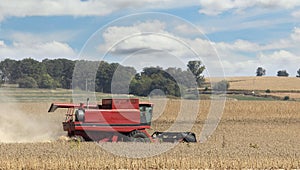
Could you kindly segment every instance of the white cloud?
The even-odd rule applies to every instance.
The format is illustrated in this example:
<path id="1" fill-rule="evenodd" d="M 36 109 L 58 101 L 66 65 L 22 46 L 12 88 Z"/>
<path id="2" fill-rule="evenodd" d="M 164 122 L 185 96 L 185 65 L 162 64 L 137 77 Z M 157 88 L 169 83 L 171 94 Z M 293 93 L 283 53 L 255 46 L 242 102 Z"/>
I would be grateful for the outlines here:
<path id="1" fill-rule="evenodd" d="M 53 16 L 64 15 L 85 16 L 96 15 L 100 16 L 108 14 L 112 12 L 112 9 L 110 9 L 101 1 L 91 1 L 69 0 L 51 0 L 45 1 L 35 0 L 21 1 L 15 0 L 11 0 L 0 3 L 0 17 L 3 18 L 13 16 L 19 17 L 34 16 L 47 16 L 51 15 Z"/>
<path id="2" fill-rule="evenodd" d="M 221 42 L 216 44 L 217 49 L 221 51 L 226 51 L 231 50 L 229 51 L 234 51 L 239 52 L 237 51 L 246 52 L 254 52 L 260 50 L 261 47 L 258 44 L 254 43 L 244 40 L 237 39 L 234 43 L 230 44 L 229 43 Z"/>
<path id="3" fill-rule="evenodd" d="M 165 23 L 161 22 L 157 20 L 150 20 L 152 21 L 140 22 L 139 22 L 131 26 L 116 26 L 108 27 L 103 34 L 103 39 L 104 37 L 105 44 L 101 45 L 100 49 L 105 51 L 109 49 L 117 42 L 124 40 L 123 44 L 122 42 L 122 48 L 121 46 L 117 47 L 123 50 L 129 49 L 128 50 L 132 48 L 136 49 L 139 48 L 148 48 L 148 47 L 153 45 L 155 46 L 159 46 L 159 44 L 155 43 L 155 39 L 153 34 L 141 35 L 143 34 L 141 33 L 154 33 L 154 34 L 159 33 L 163 34 L 168 33 L 164 30 L 165 28 Z M 112 50 L 117 50 L 116 47 Z M 153 48 L 156 49 L 158 48 Z"/>
<path id="4" fill-rule="evenodd" d="M 117 56 L 115 57 L 123 56 L 122 60 L 129 60 L 133 57 L 137 60 L 133 63 L 136 64 L 143 62 L 136 59 L 139 58 L 142 60 L 146 60 L 143 58 L 151 58 L 152 66 L 173 67 L 178 67 L 178 63 L 181 63 L 181 68 L 185 69 L 188 60 L 199 59 L 206 65 L 211 75 L 222 75 L 222 71 L 220 65 L 216 52 L 212 45 L 213 43 L 208 40 L 200 34 L 195 38 L 190 38 L 194 36 L 186 35 L 186 32 L 182 33 L 182 28 L 186 31 L 194 31 L 195 29 L 190 30 L 186 28 L 172 27 L 168 22 L 163 22 L 155 20 L 150 20 L 143 22 L 139 22 L 130 26 L 114 26 L 107 28 L 102 35 L 105 42 L 100 46 L 100 50 L 103 52 L 110 50 L 110 54 Z M 121 43 L 117 44 L 120 40 L 124 40 Z M 194 52 L 198 53 L 197 57 Z M 110 48 L 114 45 L 114 46 L 111 50 Z M 182 34 L 178 34 L 179 31 Z M 177 61 L 181 60 L 181 62 Z"/>
<path id="5" fill-rule="evenodd" d="M 33 0 L 20 1 L 18 0 L 10 0 L 8 1 L 4 0 L 0 0 L 0 21 L 7 17 L 13 16 L 15 17 L 38 16 L 60 16 L 64 15 L 77 16 L 104 16 L 110 14 L 115 11 L 122 10 L 126 10 L 140 11 L 140 9 L 159 9 L 181 7 L 194 5 L 199 4 L 197 0 L 186 1 L 182 1 L 178 0 L 174 1 L 166 0 L 126 0 L 118 1 L 114 0 L 110 1 L 90 0 Z"/>
<path id="6" fill-rule="evenodd" d="M 0 48 L 3 47 L 1 48 L 6 47 L 6 43 L 5 45 L 4 41 L 0 40 Z"/>
<path id="7" fill-rule="evenodd" d="M 147 32 L 160 33 L 165 33 L 164 28 L 165 30 L 165 23 L 161 22 L 157 20 L 153 20 L 151 21 L 141 22 L 137 23 L 132 26 L 113 26 L 106 29 L 103 35 L 103 37 L 107 45 L 110 46 L 114 44 L 116 42 L 124 38 L 125 37 L 135 34 L 143 33 Z"/>
<path id="8" fill-rule="evenodd" d="M 289 65 L 296 63 L 300 63 L 300 56 L 298 57 L 290 52 L 285 50 L 278 50 L 280 51 L 276 51 L 270 55 L 260 54 L 259 58 L 262 63 L 264 63 L 272 65 L 280 65 L 284 67 L 284 66 Z"/>
<path id="9" fill-rule="evenodd" d="M 300 65 L 297 63 L 300 63 L 300 56 L 292 53 L 288 51 L 284 50 L 278 50 L 280 51 L 276 51 L 270 54 L 265 54 L 261 53 L 259 56 L 259 61 L 264 64 L 263 65 L 266 69 L 270 76 L 271 75 L 276 75 L 277 71 L 280 70 L 287 70 L 291 75 L 295 75 L 297 70 L 300 68 Z"/>
<path id="10" fill-rule="evenodd" d="M 176 32 L 177 33 L 181 35 L 198 35 L 200 33 L 204 34 L 210 31 L 207 30 L 209 29 L 199 26 L 196 27 L 198 28 L 192 27 L 190 25 L 184 24 L 180 24 L 174 28 Z"/>
<path id="11" fill-rule="evenodd" d="M 226 75 L 254 75 L 254 71 L 258 66 L 262 66 L 266 68 L 268 75 L 276 75 L 277 71 L 281 69 L 287 69 L 293 76 L 300 67 L 300 52 L 299 48 L 300 40 L 300 28 L 294 28 L 292 32 L 289 36 L 284 39 L 276 40 L 266 44 L 259 44 L 244 40 L 237 40 L 232 43 L 220 42 L 214 42 L 212 43 L 216 48 L 221 58 L 224 68 Z M 195 43 L 199 45 L 199 42 Z"/>
<path id="12" fill-rule="evenodd" d="M 189 44 L 192 49 L 196 51 L 199 56 L 205 60 L 206 58 L 210 58 L 211 56 L 215 56 L 216 54 L 215 48 L 213 48 L 217 45 L 213 42 L 210 42 L 209 40 L 201 38 L 192 39 L 188 39 L 186 38 L 183 40 Z"/>
<path id="13" fill-rule="evenodd" d="M 74 37 L 75 36 L 79 34 L 79 32 L 77 31 L 69 30 L 67 31 L 59 31 L 47 33 L 43 32 L 44 33 L 39 33 L 21 32 L 9 32 L 6 34 L 4 34 L 0 37 L 11 41 L 19 42 L 34 43 L 43 43 L 51 41 L 66 42 L 72 40 Z"/>
<path id="14" fill-rule="evenodd" d="M 295 42 L 299 42 L 300 44 L 300 28 L 295 27 L 292 34 L 291 35 L 291 39 L 295 41 Z"/>
<path id="15" fill-rule="evenodd" d="M 101 44 L 100 48 L 103 52 L 109 49 L 114 45 L 115 45 L 111 50 L 111 52 L 119 53 L 124 53 L 127 55 L 131 52 L 139 50 L 148 49 L 167 51 L 173 55 L 181 57 L 187 55 L 191 55 L 188 48 L 192 48 L 201 56 L 211 56 L 216 54 L 210 43 L 210 41 L 204 38 L 202 34 L 195 28 L 188 27 L 187 25 L 180 24 L 171 30 L 167 27 L 168 23 L 163 22 L 156 20 L 150 20 L 143 22 L 139 22 L 130 26 L 115 26 L 107 28 L 105 32 L 104 30 L 103 36 L 105 43 Z M 202 38 L 193 38 L 195 39 L 183 38 L 186 36 L 191 36 L 192 33 L 198 36 L 202 36 Z M 118 41 L 124 40 L 120 44 L 116 45 L 115 43 L 120 42 Z"/>
<path id="16" fill-rule="evenodd" d="M 233 8 L 235 8 L 234 2 L 233 2 L 230 0 L 224 0 L 220 1 L 210 0 L 209 1 L 205 0 L 200 0 L 201 8 L 199 11 L 201 13 L 208 15 L 217 15 L 225 11 L 229 10 Z"/>
<path id="17" fill-rule="evenodd" d="M 228 52 L 224 54 L 221 54 L 221 61 L 224 69 L 225 75 L 232 76 L 242 76 L 240 75 L 247 76 L 254 76 L 257 68 L 261 66 L 267 70 L 267 76 L 275 76 L 278 70 L 287 70 L 291 76 L 295 76 L 297 71 L 300 67 L 299 62 L 300 64 L 300 56 L 289 51 L 283 50 L 279 50 L 272 52 L 261 52 L 254 56 L 249 57 L 241 55 L 237 53 L 233 52 Z"/>
<path id="18" fill-rule="evenodd" d="M 224 68 L 225 75 L 230 76 L 242 76 L 240 75 L 254 76 L 255 70 L 256 70 L 258 66 L 262 66 L 260 64 L 257 60 L 249 59 L 248 60 L 244 58 L 244 60 L 240 60 L 234 61 L 234 59 L 232 58 L 228 58 L 224 59 L 223 57 L 222 63 Z"/>
<path id="19" fill-rule="evenodd" d="M 139 49 L 149 49 L 167 51 L 171 53 L 176 56 L 182 56 L 186 55 L 189 47 L 196 51 L 199 55 L 204 56 L 211 56 L 216 54 L 209 40 L 205 39 L 201 33 L 197 29 L 186 26 L 179 25 L 172 30 L 166 31 L 170 28 L 167 28 L 168 23 L 163 22 L 156 20 L 149 20 L 144 22 L 139 22 L 130 26 L 113 26 L 106 29 L 102 35 L 104 39 L 104 44 L 101 44 L 100 48 L 103 52 L 109 49 L 114 45 L 116 46 L 112 50 L 112 52 L 120 53 L 123 52 L 127 54 L 126 51 L 129 52 L 135 51 Z M 183 37 L 194 33 L 199 35 L 196 36 L 202 36 L 201 38 L 197 37 L 193 39 Z M 115 43 L 120 42 L 118 41 L 124 40 L 120 44 L 116 45 Z"/>
<path id="20" fill-rule="evenodd" d="M 296 18 L 300 18 L 300 10 L 292 12 L 292 14 L 291 15 Z"/>
<path id="21" fill-rule="evenodd" d="M 104 41 L 101 50 L 109 49 L 113 44 L 125 38 L 128 38 L 109 51 L 117 56 L 123 55 L 126 56 L 134 55 L 135 59 L 149 56 L 154 58 L 157 64 L 161 66 L 172 66 L 172 61 L 168 60 L 171 58 L 164 58 L 163 50 L 170 55 L 180 59 L 184 62 L 197 58 L 192 58 L 193 55 L 185 45 L 194 50 L 198 53 L 201 61 L 205 64 L 211 76 L 220 76 L 221 70 L 219 60 L 216 56 L 216 51 L 220 56 L 221 61 L 224 67 L 225 74 L 233 76 L 248 75 L 255 75 L 255 71 L 257 67 L 262 66 L 266 68 L 268 75 L 275 75 L 277 70 L 282 69 L 289 68 L 292 75 L 297 66 L 295 63 L 300 63 L 297 55 L 300 56 L 300 52 L 298 53 L 292 50 L 297 49 L 300 41 L 300 28 L 295 28 L 287 38 L 279 40 L 275 40 L 266 44 L 261 44 L 241 39 L 239 39 L 231 43 L 225 42 L 211 42 L 203 37 L 191 37 L 184 34 L 175 34 L 181 29 L 186 29 L 184 28 L 174 27 L 174 29 L 170 31 L 168 23 L 155 20 L 147 21 L 143 22 L 139 22 L 130 26 L 116 26 L 110 27 L 103 33 Z M 149 49 L 154 51 L 149 55 L 142 52 L 149 52 Z M 152 32 L 155 34 L 141 34 L 145 32 Z M 136 52 L 141 54 L 135 54 Z"/>
<path id="22" fill-rule="evenodd" d="M 28 57 L 33 58 L 37 60 L 41 60 L 45 58 L 49 58 L 50 59 L 59 57 L 63 57 L 71 59 L 73 59 L 77 56 L 75 52 L 68 44 L 55 41 L 48 42 L 42 43 L 33 43 L 19 42 L 15 42 L 11 45 L 5 45 L 4 41 L 0 41 L 0 56 L 1 56 L 0 60 L 7 58 L 19 59 L 28 58 Z"/>
<path id="23" fill-rule="evenodd" d="M 296 27 L 295 27 L 290 35 L 290 36 L 287 37 L 283 39 L 275 40 L 274 41 L 269 43 L 270 44 L 263 45 L 261 48 L 261 50 L 272 50 L 289 49 L 299 49 L 300 39 L 300 28 Z"/>
<path id="24" fill-rule="evenodd" d="M 59 31 L 54 33 L 36 33 L 36 34 L 25 32 L 10 32 L 1 36 L 6 40 L 0 40 L 0 60 L 6 58 L 21 59 L 30 57 L 39 60 L 46 58 L 52 59 L 53 58 L 63 57 L 71 59 L 76 59 L 74 58 L 78 56 L 74 49 L 73 49 L 65 42 L 69 41 L 76 32 L 72 31 Z M 12 43 L 6 43 L 10 41 Z"/>
<path id="25" fill-rule="evenodd" d="M 215 45 L 217 49 L 220 53 L 233 52 L 254 52 L 258 53 L 262 51 L 271 50 L 276 50 L 276 51 L 284 49 L 298 49 L 300 42 L 300 28 L 296 27 L 295 27 L 290 35 L 283 39 L 277 39 L 272 41 L 265 44 L 261 44 L 255 43 L 245 40 L 239 39 L 233 42 L 234 43 L 219 42 L 215 43 Z"/>
<path id="26" fill-rule="evenodd" d="M 286 69 L 291 75 L 295 75 L 296 71 L 300 68 L 300 57 L 299 44 L 300 40 L 299 29 L 295 28 L 291 35 L 285 39 L 275 41 L 268 44 L 262 44 L 262 45 L 242 40 L 238 40 L 232 43 L 223 43 L 225 42 L 214 43 L 217 50 L 221 57 L 224 68 L 226 74 L 231 75 L 254 75 L 255 69 L 259 66 L 263 66 L 267 71 L 267 75 L 275 76 L 278 70 Z M 250 55 L 250 57 L 244 56 L 239 52 Z"/>
<path id="27" fill-rule="evenodd" d="M 300 1 L 294 0 L 254 0 L 250 1 L 242 0 L 221 0 L 223 1 L 217 0 L 200 0 L 201 10 L 200 8 L 199 12 L 207 15 L 217 15 L 230 10 L 235 10 L 233 11 L 239 12 L 244 10 L 248 8 L 256 7 L 263 8 L 270 8 L 270 9 L 274 8 L 278 8 L 291 9 L 300 6 Z"/>

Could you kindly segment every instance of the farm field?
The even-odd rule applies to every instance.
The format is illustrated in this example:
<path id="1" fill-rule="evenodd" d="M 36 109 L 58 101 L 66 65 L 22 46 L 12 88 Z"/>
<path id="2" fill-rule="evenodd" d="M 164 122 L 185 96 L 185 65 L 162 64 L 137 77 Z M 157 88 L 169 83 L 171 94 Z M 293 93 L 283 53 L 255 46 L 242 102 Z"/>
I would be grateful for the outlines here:
<path id="1" fill-rule="evenodd" d="M 71 90 L 58 89 L 54 90 L 32 89 L 21 89 L 13 87 L 2 87 L 0 101 L 1 114 L 0 125 L 0 169 L 140 169 L 189 169 L 202 168 L 217 169 L 256 168 L 260 169 L 281 168 L 287 169 L 294 168 L 300 168 L 300 134 L 296 132 L 300 129 L 300 109 L 299 100 L 285 101 L 252 96 L 236 95 L 227 95 L 227 99 L 221 120 L 214 133 L 203 143 L 180 143 L 175 146 L 169 143 L 105 143 L 99 144 L 91 142 L 78 143 L 73 141 L 67 141 L 61 123 L 64 119 L 65 110 L 59 110 L 54 113 L 46 113 L 52 102 L 71 102 L 74 95 Z M 190 131 L 195 132 L 199 140 L 208 112 L 213 106 L 207 95 L 199 103 L 199 108 L 195 105 L 194 101 L 186 101 L 188 105 L 182 108 L 180 100 L 172 99 L 160 101 L 154 101 L 155 104 L 152 127 L 149 132 L 168 130 L 176 120 L 180 109 L 186 111 L 198 108 L 197 117 Z M 281 97 L 288 96 L 292 99 L 299 99 L 299 78 L 255 77 L 236 77 L 227 79 L 230 83 L 230 90 L 256 90 L 261 95 L 269 95 Z M 155 156 L 147 157 L 153 148 L 159 150 L 167 147 L 172 147 L 168 151 Z M 130 158 L 111 153 L 111 152 L 120 152 L 133 154 L 140 158 Z M 101 93 L 91 93 L 98 101 L 110 95 Z M 193 116 L 186 112 L 185 116 L 188 120 L 183 120 L 178 129 L 190 123 L 189 118 Z M 270 89 L 272 93 L 265 93 L 265 89 Z M 82 96 L 80 94 L 76 94 L 74 98 Z M 149 98 L 139 98 L 144 101 Z M 108 152 L 107 148 L 114 148 Z"/>
<path id="2" fill-rule="evenodd" d="M 2 96 L 0 97 L 0 101 L 5 102 L 22 102 L 20 103 L 27 102 L 32 102 L 39 101 L 46 102 L 50 101 L 71 102 L 73 96 L 75 97 L 79 97 L 87 95 L 95 95 L 95 98 L 100 101 L 101 99 L 106 97 L 110 95 L 107 94 L 99 93 L 88 92 L 76 93 L 73 94 L 72 90 L 62 89 L 54 89 L 56 90 L 48 89 L 24 89 L 18 88 L 14 86 L 13 87 L 7 86 L 3 86 L 5 87 L 0 88 L 0 92 Z"/>
<path id="3" fill-rule="evenodd" d="M 300 78 L 296 77 L 269 77 L 265 76 L 261 77 L 253 76 L 248 76 L 246 77 L 227 77 L 225 78 L 230 84 L 228 91 L 229 92 L 241 93 L 245 93 L 249 94 L 253 93 L 253 96 L 249 95 L 246 96 L 242 95 L 226 95 L 230 98 L 233 98 L 239 100 L 278 100 L 283 99 L 287 96 L 293 100 L 300 101 Z M 215 83 L 223 79 L 220 78 L 210 78 L 212 79 L 207 78 L 206 81 L 210 86 L 209 82 Z M 266 93 L 267 89 L 270 92 Z"/>
<path id="4" fill-rule="evenodd" d="M 141 148 L 147 149 L 144 153 L 137 153 L 142 156 L 146 154 L 148 148 L 158 148 L 173 144 L 163 143 L 104 143 L 100 146 L 95 143 L 89 142 L 79 143 L 62 140 L 59 137 L 65 134 L 62 130 L 61 123 L 64 119 L 64 112 L 47 113 L 47 110 L 50 105 L 50 101 L 44 102 L 18 102 L 20 103 L 11 102 L 1 103 L 1 115 L 8 115 L 0 120 L 3 134 L 1 134 L 0 153 L 0 169 L 133 169 L 159 169 L 163 168 L 168 169 L 184 169 L 207 168 L 213 169 L 254 168 L 264 169 L 268 168 L 300 168 L 300 135 L 298 131 L 300 127 L 300 116 L 299 112 L 300 108 L 299 102 L 293 101 L 236 101 L 228 100 L 226 104 L 222 118 L 215 132 L 203 143 L 180 143 L 172 149 L 162 154 L 155 156 L 143 158 L 128 158 L 115 155 L 105 150 L 104 148 L 113 148 L 113 150 L 120 150 L 134 152 Z M 179 109 L 180 101 L 174 100 L 169 100 L 166 106 L 157 106 L 153 116 L 157 118 L 153 123 L 152 130 L 166 130 L 175 120 Z M 196 121 L 191 131 L 195 132 L 198 137 L 201 131 L 211 104 L 209 100 L 199 102 L 200 107 Z M 163 108 L 163 114 L 157 113 Z M 18 117 L 20 122 L 15 122 Z M 9 126 L 4 128 L 3 125 Z M 18 136 L 14 135 L 19 132 Z"/>
<path id="5" fill-rule="evenodd" d="M 249 76 L 247 77 L 226 77 L 226 78 L 230 83 L 230 89 L 245 90 L 262 90 L 264 91 L 268 89 L 276 91 L 300 91 L 300 78 L 294 77 L 269 77 L 265 76 L 261 77 L 253 76 L 254 77 Z"/>

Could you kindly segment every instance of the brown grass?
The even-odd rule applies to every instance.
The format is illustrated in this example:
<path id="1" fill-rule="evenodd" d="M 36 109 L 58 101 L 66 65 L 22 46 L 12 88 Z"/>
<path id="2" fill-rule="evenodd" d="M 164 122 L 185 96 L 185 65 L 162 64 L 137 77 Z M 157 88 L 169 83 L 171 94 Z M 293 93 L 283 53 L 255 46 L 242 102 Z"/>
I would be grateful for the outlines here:
<path id="1" fill-rule="evenodd" d="M 195 143 L 193 144 L 181 143 L 174 148 L 165 153 L 152 157 L 136 159 L 116 156 L 106 151 L 94 143 L 79 143 L 60 141 L 56 141 L 48 143 L 22 143 L 0 144 L 0 169 L 162 169 L 193 169 L 198 168 L 221 169 L 238 169 L 242 168 L 275 169 L 282 168 L 286 169 L 295 168 L 300 168 L 300 135 L 298 132 L 300 128 L 300 107 L 299 102 L 271 101 L 227 101 L 222 120 L 213 135 L 204 143 Z M 181 102 L 172 100 L 168 104 L 159 118 L 153 122 L 153 129 L 158 130 L 163 130 L 169 127 L 174 122 Z M 200 108 L 196 123 L 192 130 L 199 136 L 208 111 L 210 106 L 210 101 L 200 101 Z M 147 148 L 150 144 L 158 148 L 169 144 L 152 143 L 148 144 L 138 143 L 106 143 L 102 145 L 116 149 L 131 148 L 131 152 L 135 152 L 135 148 Z M 48 104 L 38 104 L 26 103 L 19 106 L 26 112 L 33 114 L 45 114 L 45 120 L 52 116 L 47 114 Z M 60 124 L 59 120 L 56 124 Z"/>

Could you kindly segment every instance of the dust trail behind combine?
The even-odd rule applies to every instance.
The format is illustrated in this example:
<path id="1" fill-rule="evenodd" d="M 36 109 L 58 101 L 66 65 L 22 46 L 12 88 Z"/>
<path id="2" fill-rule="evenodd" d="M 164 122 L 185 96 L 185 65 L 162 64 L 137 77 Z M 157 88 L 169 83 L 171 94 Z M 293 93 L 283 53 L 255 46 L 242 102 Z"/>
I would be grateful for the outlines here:
<path id="1" fill-rule="evenodd" d="M 2 96 L 1 94 L 0 101 L 0 143 L 30 142 L 44 142 L 53 140 L 58 138 L 59 134 L 58 128 L 60 127 L 60 121 L 56 120 L 55 115 L 51 115 L 47 114 L 47 107 L 50 104 L 44 103 L 26 103 L 10 102 L 6 102 L 9 97 Z"/>

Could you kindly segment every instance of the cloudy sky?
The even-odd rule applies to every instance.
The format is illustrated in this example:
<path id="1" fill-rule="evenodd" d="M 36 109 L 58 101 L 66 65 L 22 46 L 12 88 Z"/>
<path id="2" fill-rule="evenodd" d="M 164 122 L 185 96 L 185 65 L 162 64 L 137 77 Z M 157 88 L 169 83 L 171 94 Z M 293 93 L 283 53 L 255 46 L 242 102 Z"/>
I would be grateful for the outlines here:
<path id="1" fill-rule="evenodd" d="M 99 60 L 114 61 L 139 67 L 150 65 L 174 66 L 179 67 L 191 59 L 200 58 L 203 62 L 212 76 L 220 74 L 220 66 L 226 76 L 242 76 L 255 75 L 256 68 L 260 66 L 265 67 L 268 76 L 275 76 L 278 70 L 287 70 L 291 76 L 295 76 L 297 71 L 300 67 L 300 1 L 296 0 L 193 0 L 186 1 L 178 0 L 124 0 L 120 1 L 82 0 L 28 0 L 24 1 L 12 0 L 0 0 L 0 61 L 6 58 L 21 59 L 30 57 L 40 61 L 46 58 L 88 59 L 92 56 Z"/>

